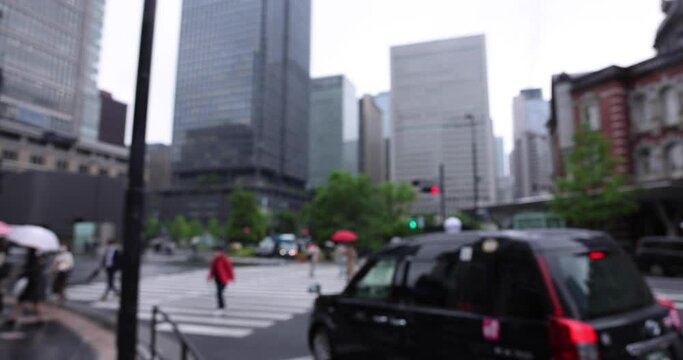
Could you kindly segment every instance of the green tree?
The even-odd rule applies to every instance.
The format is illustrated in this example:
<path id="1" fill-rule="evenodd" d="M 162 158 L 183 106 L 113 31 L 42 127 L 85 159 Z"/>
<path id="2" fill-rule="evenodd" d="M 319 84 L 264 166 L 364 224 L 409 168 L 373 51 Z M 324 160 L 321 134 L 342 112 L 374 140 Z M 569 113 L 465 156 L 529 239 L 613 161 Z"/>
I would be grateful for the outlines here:
<path id="1" fill-rule="evenodd" d="M 267 221 L 266 217 L 259 208 L 257 202 L 255 193 L 238 188 L 231 193 L 230 198 L 230 205 L 227 232 L 228 237 L 230 241 L 249 242 L 255 242 L 263 238 L 266 233 Z"/>
<path id="2" fill-rule="evenodd" d="M 413 189 L 407 184 L 396 184 L 386 183 L 375 186 L 366 175 L 355 176 L 346 172 L 334 172 L 329 177 L 326 185 L 317 189 L 313 200 L 309 208 L 305 210 L 310 219 L 309 223 L 312 228 L 314 236 L 321 240 L 328 239 L 334 231 L 341 229 L 348 229 L 357 233 L 359 237 L 359 246 L 378 247 L 391 237 L 405 235 L 409 231 L 408 226 L 407 213 L 416 196 Z"/>
<path id="3" fill-rule="evenodd" d="M 627 183 L 626 177 L 618 173 L 619 159 L 612 154 L 609 141 L 599 132 L 591 130 L 587 123 L 583 123 L 574 136 L 574 146 L 571 152 L 566 156 L 566 176 L 558 180 L 554 198 L 550 203 L 550 209 L 555 213 L 562 216 L 574 225 L 592 228 L 604 228 L 617 218 L 633 213 L 637 210 L 637 204 L 631 195 L 623 191 L 621 187 Z"/>
<path id="4" fill-rule="evenodd" d="M 191 228 L 189 223 L 183 215 L 177 215 L 170 224 L 169 229 L 169 233 L 172 239 L 177 240 L 185 239 L 191 236 Z"/>
<path id="5" fill-rule="evenodd" d="M 272 221 L 273 229 L 276 233 L 290 233 L 297 234 L 299 229 L 299 215 L 295 212 L 287 210 L 281 210 L 274 213 Z"/>
<path id="6" fill-rule="evenodd" d="M 144 239 L 149 240 L 155 238 L 159 235 L 163 226 L 161 222 L 157 217 L 153 216 L 148 216 L 145 222 L 144 233 Z"/>
<path id="7" fill-rule="evenodd" d="M 224 226 L 214 217 L 213 217 L 208 220 L 207 225 L 207 230 L 211 236 L 215 239 L 221 239 L 225 237 L 225 226 Z"/>
<path id="8" fill-rule="evenodd" d="M 204 227 L 200 220 L 195 218 L 189 222 L 188 226 L 188 230 L 189 236 L 187 237 L 192 237 L 202 235 L 204 232 Z"/>
<path id="9" fill-rule="evenodd" d="M 414 189 L 410 184 L 403 182 L 397 184 L 389 182 L 385 182 L 377 186 L 377 190 L 380 206 L 379 218 L 377 220 L 377 225 L 381 230 L 382 239 L 386 240 L 394 236 L 406 236 L 415 232 L 407 226 L 409 212 L 411 204 L 415 201 L 417 195 Z"/>

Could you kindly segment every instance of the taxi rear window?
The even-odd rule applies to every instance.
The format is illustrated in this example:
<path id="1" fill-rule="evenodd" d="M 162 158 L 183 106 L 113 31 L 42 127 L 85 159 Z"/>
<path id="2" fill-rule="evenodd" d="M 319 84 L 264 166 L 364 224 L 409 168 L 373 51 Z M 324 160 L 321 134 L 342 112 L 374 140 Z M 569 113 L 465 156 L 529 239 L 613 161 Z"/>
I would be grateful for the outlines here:
<path id="1" fill-rule="evenodd" d="M 582 253 L 560 253 L 550 254 L 548 263 L 554 278 L 560 285 L 576 306 L 582 319 L 593 319 L 647 307 L 654 303 L 653 297 L 648 287 L 639 273 L 628 257 L 621 252 L 591 251 Z"/>

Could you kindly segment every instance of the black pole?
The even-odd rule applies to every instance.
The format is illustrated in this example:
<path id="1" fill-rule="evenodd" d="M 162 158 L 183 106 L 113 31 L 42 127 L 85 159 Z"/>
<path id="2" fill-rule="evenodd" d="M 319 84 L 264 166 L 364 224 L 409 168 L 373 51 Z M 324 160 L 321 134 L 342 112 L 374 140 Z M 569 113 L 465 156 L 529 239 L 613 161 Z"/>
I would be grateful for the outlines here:
<path id="1" fill-rule="evenodd" d="M 118 313 L 117 336 L 118 360 L 124 360 L 136 359 L 137 335 L 138 326 L 137 322 L 140 263 L 140 255 L 144 214 L 144 187 L 145 145 L 148 101 L 156 6 L 156 0 L 145 0 L 143 13 L 137 79 L 132 138 L 129 163 L 128 187 L 126 195 L 123 249 L 121 262 L 122 270 L 120 308 Z"/>
<path id="2" fill-rule="evenodd" d="M 445 196 L 446 198 L 445 189 L 445 165 L 442 163 L 440 163 L 439 170 L 439 184 L 440 204 L 440 208 L 441 222 L 443 223 L 446 218 L 446 213 Z"/>
<path id="3" fill-rule="evenodd" d="M 465 116 L 470 120 L 471 134 L 471 154 L 472 158 L 473 180 L 473 189 L 474 202 L 473 204 L 474 216 L 476 219 L 478 212 L 478 196 L 479 198 L 478 189 L 478 183 L 479 179 L 478 174 L 478 164 L 476 144 L 475 128 L 474 115 L 468 114 Z"/>

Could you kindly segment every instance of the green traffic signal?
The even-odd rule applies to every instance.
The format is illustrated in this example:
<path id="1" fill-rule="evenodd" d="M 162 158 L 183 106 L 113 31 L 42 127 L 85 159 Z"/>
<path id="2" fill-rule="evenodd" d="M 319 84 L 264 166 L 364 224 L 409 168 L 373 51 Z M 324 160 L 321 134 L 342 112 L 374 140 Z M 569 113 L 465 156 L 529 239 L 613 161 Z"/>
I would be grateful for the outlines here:
<path id="1" fill-rule="evenodd" d="M 410 219 L 409 224 L 409 228 L 412 230 L 418 229 L 417 228 L 418 225 L 416 220 L 414 219 Z"/>

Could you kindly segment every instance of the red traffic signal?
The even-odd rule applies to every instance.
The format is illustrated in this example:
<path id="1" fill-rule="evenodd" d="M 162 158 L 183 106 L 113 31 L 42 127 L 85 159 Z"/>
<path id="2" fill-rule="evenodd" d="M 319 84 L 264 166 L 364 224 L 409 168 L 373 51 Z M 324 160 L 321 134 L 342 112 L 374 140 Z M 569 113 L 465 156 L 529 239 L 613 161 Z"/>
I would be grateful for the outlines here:
<path id="1" fill-rule="evenodd" d="M 434 195 L 435 195 L 439 194 L 440 190 L 438 186 L 434 185 L 430 187 L 429 192 Z"/>

